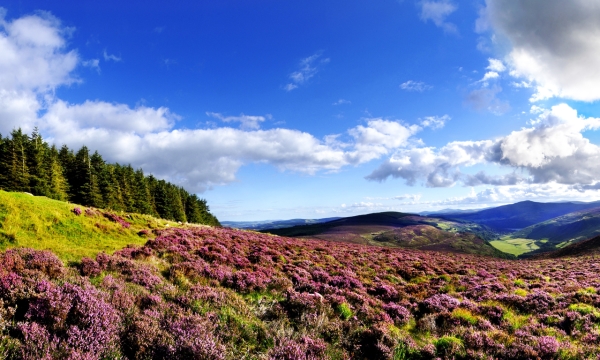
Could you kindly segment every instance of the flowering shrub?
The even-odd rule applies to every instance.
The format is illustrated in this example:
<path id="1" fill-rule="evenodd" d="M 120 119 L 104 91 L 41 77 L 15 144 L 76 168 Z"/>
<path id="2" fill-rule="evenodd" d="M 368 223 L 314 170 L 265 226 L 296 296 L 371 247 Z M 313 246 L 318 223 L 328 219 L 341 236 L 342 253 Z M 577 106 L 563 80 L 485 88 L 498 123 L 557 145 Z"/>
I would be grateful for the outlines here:
<path id="1" fill-rule="evenodd" d="M 82 211 L 81 208 L 77 207 L 76 207 L 72 209 L 72 212 L 77 216 L 81 215 Z"/>
<path id="2" fill-rule="evenodd" d="M 122 218 L 115 214 L 108 212 L 106 212 L 103 214 L 105 218 L 109 219 L 111 221 L 118 223 L 124 228 L 128 228 L 132 225 L 126 221 Z"/>
<path id="3" fill-rule="evenodd" d="M 157 230 L 144 246 L 130 246 L 111 255 L 103 253 L 66 266 L 50 252 L 27 249 L 11 249 L 0 253 L 0 329 L 2 336 L 0 353 L 10 358 L 27 359 L 174 358 L 224 359 L 249 358 L 293 359 L 352 358 L 478 359 L 491 358 L 516 359 L 595 358 L 598 354 L 600 314 L 600 277 L 600 257 L 525 261 L 511 261 L 467 255 L 380 248 L 348 244 L 286 238 L 222 228 L 190 227 L 182 229 Z"/>

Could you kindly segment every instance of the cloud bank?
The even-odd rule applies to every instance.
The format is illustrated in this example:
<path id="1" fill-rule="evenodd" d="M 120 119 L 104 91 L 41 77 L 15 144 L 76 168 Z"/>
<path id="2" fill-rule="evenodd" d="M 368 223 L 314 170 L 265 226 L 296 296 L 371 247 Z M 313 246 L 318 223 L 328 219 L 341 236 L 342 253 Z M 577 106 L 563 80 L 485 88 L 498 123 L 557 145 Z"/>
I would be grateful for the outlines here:
<path id="1" fill-rule="evenodd" d="M 536 93 L 531 97 L 532 102 L 553 97 L 584 101 L 594 101 L 600 99 L 600 24 L 600 2 L 585 0 L 562 1 L 558 0 L 534 1 L 486 0 L 486 7 L 479 22 L 489 24 L 494 32 L 506 39 L 511 47 L 507 57 L 511 75 L 531 83 L 535 84 Z"/>
<path id="2" fill-rule="evenodd" d="M 532 123 L 531 127 L 511 132 L 508 136 L 493 140 L 451 142 L 439 149 L 428 147 L 400 149 L 369 175 L 367 179 L 381 182 L 389 178 L 402 178 L 409 186 L 421 181 L 428 187 L 448 187 L 460 182 L 467 186 L 484 185 L 512 185 L 520 183 L 533 183 L 540 184 L 554 182 L 560 184 L 590 184 L 600 180 L 600 148 L 582 135 L 583 131 L 600 129 L 600 119 L 579 117 L 576 110 L 565 104 L 560 104 L 542 112 Z M 482 172 L 472 175 L 461 173 L 461 168 L 473 166 L 480 164 L 494 164 L 514 171 L 510 174 L 496 176 L 489 176 Z M 518 170 L 523 176 L 513 172 Z"/>

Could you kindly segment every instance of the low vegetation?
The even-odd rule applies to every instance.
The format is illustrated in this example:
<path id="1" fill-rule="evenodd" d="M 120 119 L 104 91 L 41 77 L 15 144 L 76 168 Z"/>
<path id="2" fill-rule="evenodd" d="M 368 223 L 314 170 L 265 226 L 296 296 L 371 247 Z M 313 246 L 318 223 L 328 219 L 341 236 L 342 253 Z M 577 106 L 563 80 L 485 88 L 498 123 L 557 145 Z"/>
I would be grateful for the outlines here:
<path id="1" fill-rule="evenodd" d="M 17 247 L 26 247 L 39 250 L 51 250 L 61 259 L 67 261 L 79 261 L 83 256 L 94 257 L 101 252 L 112 253 L 130 244 L 143 245 L 155 229 L 162 229 L 168 226 L 181 226 L 175 222 L 154 218 L 148 215 L 132 214 L 103 210 L 75 205 L 43 197 L 36 197 L 23 193 L 5 192 L 0 190 L 0 250 Z"/>
<path id="2" fill-rule="evenodd" d="M 103 252 L 66 265 L 51 252 L 20 248 L 0 252 L 0 354 L 7 359 L 39 358 L 134 359 L 166 358 L 181 359 L 351 359 L 488 359 L 580 359 L 600 356 L 600 278 L 600 257 L 516 261 L 462 254 L 419 251 L 295 239 L 222 228 L 197 227 L 156 229 L 145 245 L 131 245 L 111 255 Z M 105 218 L 129 232 L 135 225 L 122 216 L 101 214 L 91 220 Z M 70 208 L 74 219 L 84 219 L 86 209 Z"/>

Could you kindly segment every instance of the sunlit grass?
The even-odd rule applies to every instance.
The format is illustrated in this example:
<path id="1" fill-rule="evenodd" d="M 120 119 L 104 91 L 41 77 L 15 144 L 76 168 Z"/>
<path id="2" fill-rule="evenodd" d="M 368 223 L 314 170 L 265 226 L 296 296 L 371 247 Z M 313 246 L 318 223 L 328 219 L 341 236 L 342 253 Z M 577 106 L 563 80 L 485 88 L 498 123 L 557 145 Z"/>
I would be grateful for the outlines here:
<path id="1" fill-rule="evenodd" d="M 535 250 L 539 249 L 539 246 L 537 245 L 535 240 L 518 238 L 514 239 L 508 237 L 504 237 L 499 240 L 490 241 L 490 244 L 497 249 L 504 252 L 518 256 L 525 253 Z"/>
<path id="2" fill-rule="evenodd" d="M 128 229 L 106 218 L 99 212 L 94 216 L 85 216 L 85 207 L 55 200 L 44 197 L 35 197 L 28 194 L 0 191 L 0 250 L 17 247 L 27 247 L 40 250 L 51 250 L 64 261 L 76 261 L 84 257 L 93 257 L 100 252 L 111 253 L 124 247 L 129 244 L 143 245 L 146 241 L 146 237 L 137 235 L 141 229 L 154 229 L 177 225 L 176 223 L 154 218 L 146 215 L 120 213 L 119 215 L 132 225 Z M 74 214 L 72 210 L 77 207 L 84 212 L 80 215 Z"/>

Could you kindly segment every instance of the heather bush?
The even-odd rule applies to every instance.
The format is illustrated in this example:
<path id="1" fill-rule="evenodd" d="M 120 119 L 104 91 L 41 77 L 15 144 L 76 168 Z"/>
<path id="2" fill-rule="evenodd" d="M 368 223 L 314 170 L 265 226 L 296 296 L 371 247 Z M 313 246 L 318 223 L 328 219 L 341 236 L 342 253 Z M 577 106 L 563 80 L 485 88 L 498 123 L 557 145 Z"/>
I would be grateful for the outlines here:
<path id="1" fill-rule="evenodd" d="M 509 358 L 518 359 L 593 358 L 598 355 L 600 300 L 599 258 L 511 261 L 464 255 L 394 249 L 368 248 L 359 245 L 284 238 L 223 228 L 190 227 L 156 231 L 144 246 L 130 246 L 111 255 L 103 253 L 66 266 L 50 252 L 15 248 L 0 254 L 0 355 L 15 358 L 126 358 L 130 359 L 159 358 L 261 358 L 286 359 L 351 358 L 412 359 Z"/>

